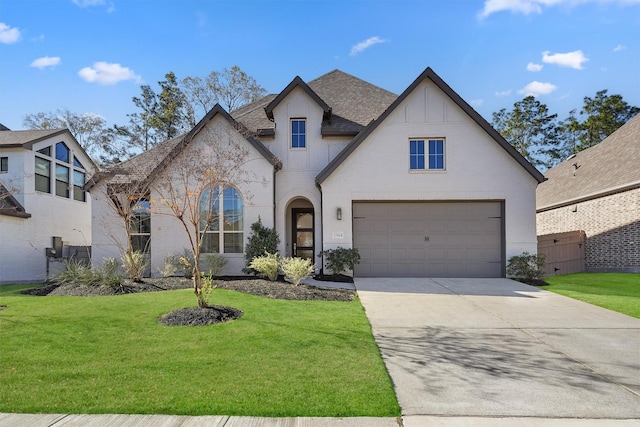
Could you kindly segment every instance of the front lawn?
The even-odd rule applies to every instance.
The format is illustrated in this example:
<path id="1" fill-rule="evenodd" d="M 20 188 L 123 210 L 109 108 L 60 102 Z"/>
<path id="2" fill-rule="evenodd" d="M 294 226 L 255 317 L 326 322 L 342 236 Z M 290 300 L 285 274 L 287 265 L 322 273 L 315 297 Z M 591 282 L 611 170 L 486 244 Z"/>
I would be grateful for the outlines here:
<path id="1" fill-rule="evenodd" d="M 211 303 L 239 308 L 245 315 L 232 322 L 204 327 L 168 327 L 157 323 L 157 317 L 178 308 L 194 306 L 196 302 L 191 290 L 183 290 L 98 297 L 37 297 L 10 293 L 7 287 L 0 297 L 0 331 L 0 412 L 55 413 L 126 413 L 242 415 L 276 417 L 301 416 L 398 416 L 400 411 L 391 383 L 374 341 L 360 302 L 294 301 L 276 300 L 220 289 L 214 290 Z"/>
<path id="2" fill-rule="evenodd" d="M 544 278 L 549 285 L 543 289 L 550 291 L 615 311 L 640 319 L 640 274 L 624 273 L 582 273 Z"/>

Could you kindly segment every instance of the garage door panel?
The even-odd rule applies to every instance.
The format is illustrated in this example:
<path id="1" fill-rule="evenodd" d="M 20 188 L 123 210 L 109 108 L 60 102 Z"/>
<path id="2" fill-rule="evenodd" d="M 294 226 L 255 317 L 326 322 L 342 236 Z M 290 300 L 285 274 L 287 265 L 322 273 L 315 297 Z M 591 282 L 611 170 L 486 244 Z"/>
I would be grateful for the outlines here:
<path id="1" fill-rule="evenodd" d="M 354 203 L 354 246 L 359 249 L 362 260 L 355 272 L 357 276 L 476 277 L 502 277 L 504 266 L 503 235 L 502 202 L 375 202 L 371 203 Z"/>

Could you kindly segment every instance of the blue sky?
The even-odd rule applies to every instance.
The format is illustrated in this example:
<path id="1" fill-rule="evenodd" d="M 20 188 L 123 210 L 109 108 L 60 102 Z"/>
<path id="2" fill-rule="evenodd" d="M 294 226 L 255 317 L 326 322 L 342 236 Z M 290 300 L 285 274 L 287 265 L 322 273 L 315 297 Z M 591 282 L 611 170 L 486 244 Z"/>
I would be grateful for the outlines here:
<path id="1" fill-rule="evenodd" d="M 126 114 L 137 111 L 130 98 L 140 95 L 140 84 L 149 84 L 155 89 L 166 73 L 173 70 L 179 79 L 189 76 L 205 77 L 208 73 L 237 65 L 271 93 L 278 93 L 297 75 L 307 82 L 336 68 L 399 94 L 428 66 L 490 122 L 492 113 L 506 107 L 532 93 L 563 120 L 573 108 L 580 110 L 585 96 L 593 97 L 602 88 L 621 95 L 631 105 L 640 106 L 640 0 L 322 0 L 245 0 L 157 0 L 0 0 L 0 122 L 12 129 L 22 129 L 24 114 L 65 108 L 77 113 L 101 114 L 109 124 L 126 124 Z"/>

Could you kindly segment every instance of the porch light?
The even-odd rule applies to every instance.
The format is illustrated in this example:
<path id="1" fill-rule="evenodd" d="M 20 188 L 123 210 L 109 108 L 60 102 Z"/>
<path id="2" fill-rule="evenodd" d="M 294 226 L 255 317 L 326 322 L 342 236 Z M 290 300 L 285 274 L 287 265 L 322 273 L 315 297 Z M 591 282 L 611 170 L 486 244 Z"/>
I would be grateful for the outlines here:
<path id="1" fill-rule="evenodd" d="M 338 207 L 337 210 L 336 214 L 337 220 L 342 220 L 342 211 L 341 207 Z"/>

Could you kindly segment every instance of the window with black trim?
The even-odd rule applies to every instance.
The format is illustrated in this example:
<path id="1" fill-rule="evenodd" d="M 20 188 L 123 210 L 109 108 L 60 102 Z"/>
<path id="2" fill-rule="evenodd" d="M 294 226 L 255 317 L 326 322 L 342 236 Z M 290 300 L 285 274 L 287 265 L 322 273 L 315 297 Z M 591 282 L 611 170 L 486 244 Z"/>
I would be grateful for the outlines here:
<path id="1" fill-rule="evenodd" d="M 435 138 L 433 139 L 409 139 L 409 156 L 410 170 L 445 170 L 445 140 L 442 138 Z"/>
<path id="2" fill-rule="evenodd" d="M 130 234 L 132 249 L 146 254 L 150 253 L 151 225 L 151 204 L 148 198 L 139 198 L 139 199 L 132 201 L 131 207 Z"/>
<path id="3" fill-rule="evenodd" d="M 243 238 L 244 234 L 243 215 L 243 198 L 239 191 L 233 187 L 214 186 L 215 187 L 204 190 L 200 198 L 200 231 L 203 235 L 202 253 L 243 253 Z"/>
<path id="4" fill-rule="evenodd" d="M 8 172 L 8 157 L 0 157 L 0 172 Z"/>
<path id="5" fill-rule="evenodd" d="M 302 118 L 295 119 L 291 119 L 291 148 L 306 148 L 306 119 Z"/>
<path id="6" fill-rule="evenodd" d="M 86 193 L 84 189 L 86 178 L 86 171 L 83 165 L 76 157 L 74 152 L 63 142 L 59 142 L 54 145 L 45 147 L 38 150 L 35 159 L 35 190 L 48 193 L 54 191 L 57 196 L 68 198 L 72 198 L 77 201 L 86 202 Z M 51 188 L 52 182 L 52 174 L 55 174 L 54 189 Z"/>

